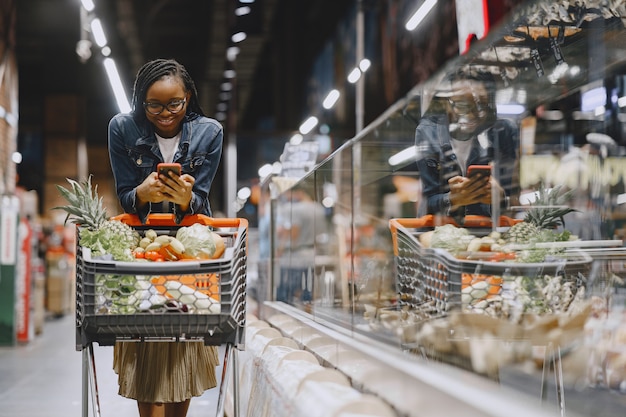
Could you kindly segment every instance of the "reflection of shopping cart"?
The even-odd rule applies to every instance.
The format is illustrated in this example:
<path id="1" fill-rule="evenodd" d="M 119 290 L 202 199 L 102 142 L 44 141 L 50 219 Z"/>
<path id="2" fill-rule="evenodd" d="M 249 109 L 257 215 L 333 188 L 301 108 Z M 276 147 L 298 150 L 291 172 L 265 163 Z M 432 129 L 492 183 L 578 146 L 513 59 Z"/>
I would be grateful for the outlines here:
<path id="1" fill-rule="evenodd" d="M 447 250 L 427 247 L 420 242 L 421 234 L 435 230 L 436 226 L 446 223 L 456 224 L 449 219 L 442 219 L 430 216 L 415 219 L 392 219 L 389 223 L 393 241 L 397 284 L 401 306 L 409 311 L 423 325 L 435 330 L 438 338 L 432 338 L 416 336 L 414 340 L 404 345 L 407 350 L 423 356 L 492 376 L 493 370 L 484 359 L 486 354 L 491 357 L 503 347 L 525 342 L 530 335 L 511 330 L 523 328 L 506 316 L 502 300 L 513 295 L 513 302 L 508 305 L 519 306 L 521 298 L 511 294 L 515 283 L 521 280 L 532 286 L 544 279 L 551 279 L 571 291 L 572 298 L 587 283 L 592 273 L 592 259 L 587 253 L 572 248 L 539 263 L 495 262 L 491 253 L 467 253 L 454 255 Z M 547 342 L 547 346 L 542 383 L 542 388 L 547 380 L 547 371 L 552 368 L 555 374 L 557 401 L 562 412 L 564 405 L 564 390 L 561 365 L 560 346 Z M 491 220 L 468 215 L 463 224 L 474 236 L 486 236 L 493 230 Z M 538 304 L 548 299 L 538 284 L 535 291 L 524 294 L 524 299 Z M 506 228 L 511 226 L 515 221 L 501 216 L 499 227 Z M 489 311 L 489 306 L 501 303 L 498 308 Z M 545 399 L 546 392 L 542 389 L 541 398 Z M 473 307 L 479 314 L 472 314 Z M 421 336 L 429 332 L 422 331 Z"/>
<path id="2" fill-rule="evenodd" d="M 485 306 L 497 299 L 502 299 L 510 289 L 511 283 L 521 278 L 531 281 L 538 281 L 543 277 L 552 277 L 560 283 L 565 283 L 575 294 L 592 272 L 592 259 L 587 253 L 576 250 L 567 250 L 556 256 L 552 256 L 539 263 L 497 262 L 492 260 L 493 253 L 467 253 L 454 255 L 447 250 L 427 247 L 420 242 L 420 235 L 432 231 L 440 224 L 450 223 L 456 225 L 451 219 L 441 219 L 429 216 L 416 219 L 392 219 L 389 224 L 393 240 L 397 285 L 401 305 L 417 317 L 443 334 L 445 348 L 435 345 L 425 345 L 422 339 L 405 347 L 409 351 L 468 369 L 476 370 L 471 346 L 485 334 L 485 326 L 475 332 L 463 333 L 471 327 L 454 328 L 464 317 L 468 322 L 471 317 L 489 317 L 466 312 L 477 306 Z M 558 403 L 562 411 L 564 391 L 560 358 L 560 347 L 549 345 L 546 351 L 546 364 L 550 359 L 555 375 Z M 492 327 L 507 331 L 491 333 L 493 340 L 513 342 L 519 341 L 517 332 L 511 332 L 511 327 L 503 316 L 502 310 L 498 310 L 491 323 Z M 489 219 L 469 216 L 465 218 L 463 226 L 476 236 L 484 236 L 493 230 Z M 509 227 L 516 221 L 502 216 L 499 227 Z M 498 347 L 491 351 L 483 349 L 483 354 L 497 355 Z M 547 367 L 543 366 L 542 387 L 546 380 Z M 528 300 L 542 295 L 529 293 Z M 485 314 L 488 310 L 484 308 L 479 312 Z M 546 398 L 542 388 L 542 399 Z"/>
<path id="3" fill-rule="evenodd" d="M 430 215 L 415 219 L 391 219 L 389 225 L 393 239 L 397 286 L 401 304 L 413 309 L 419 309 L 432 317 L 441 316 L 452 310 L 474 305 L 479 301 L 501 293 L 504 282 L 508 277 L 536 277 L 545 275 L 558 276 L 565 280 L 575 280 L 573 288 L 577 288 L 583 283 L 579 281 L 589 269 L 592 259 L 587 254 L 576 251 L 566 251 L 561 255 L 548 258 L 543 262 L 535 263 L 499 262 L 493 261 L 495 254 L 487 252 L 465 253 L 460 258 L 443 249 L 426 247 L 420 243 L 420 235 L 435 228 L 438 218 Z M 492 231 L 491 222 L 487 219 L 477 216 L 467 216 L 463 225 L 472 235 L 483 236 Z M 501 216 L 500 226 L 505 228 L 512 225 L 516 220 Z M 443 219 L 443 223 L 454 224 L 451 219 Z"/>
<path id="4" fill-rule="evenodd" d="M 198 223 L 209 226 L 224 239 L 226 248 L 224 254 L 217 260 L 190 260 L 170 262 L 119 262 L 92 258 L 88 249 L 83 249 L 77 240 L 76 297 L 76 348 L 83 351 L 83 417 L 88 416 L 89 377 L 90 367 L 95 397 L 94 407 L 100 416 L 93 350 L 94 341 L 102 345 L 111 345 L 118 341 L 135 341 L 148 342 L 167 341 L 176 342 L 203 341 L 205 345 L 226 345 L 218 404 L 218 415 L 223 415 L 225 394 L 229 383 L 228 366 L 234 374 L 233 396 L 234 414 L 238 416 L 238 391 L 236 350 L 244 350 L 246 303 L 247 241 L 247 221 L 243 219 L 212 218 L 200 215 L 187 216 L 180 225 L 175 225 L 171 214 L 152 214 L 146 225 L 141 225 L 136 216 L 123 215 L 116 218 L 134 227 L 140 234 L 151 228 L 159 234 L 175 235 L 178 228 Z M 135 309 L 142 297 L 149 299 L 156 294 L 153 287 L 161 285 L 173 281 L 182 292 L 180 282 L 189 294 L 185 301 L 195 296 L 190 309 L 172 308 L 166 305 L 158 309 Z M 108 308 L 118 297 L 128 304 L 132 299 L 132 308 L 121 314 Z M 117 283 L 127 289 L 123 295 L 110 289 Z"/>

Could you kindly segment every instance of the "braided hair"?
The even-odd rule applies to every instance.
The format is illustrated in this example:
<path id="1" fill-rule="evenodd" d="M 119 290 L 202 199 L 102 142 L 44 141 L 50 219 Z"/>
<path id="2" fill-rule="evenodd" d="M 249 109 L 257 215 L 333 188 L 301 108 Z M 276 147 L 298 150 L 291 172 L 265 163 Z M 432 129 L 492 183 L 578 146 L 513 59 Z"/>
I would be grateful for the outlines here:
<path id="1" fill-rule="evenodd" d="M 173 59 L 155 59 L 144 64 L 139 70 L 136 76 L 133 91 L 132 104 L 131 102 L 132 109 L 131 113 L 137 122 L 148 123 L 143 106 L 147 94 L 147 90 L 157 81 L 167 76 L 176 77 L 182 81 L 184 88 L 186 92 L 191 92 L 191 96 L 186 109 L 186 117 L 196 117 L 199 115 L 206 116 L 200 106 L 197 91 L 193 80 L 184 66 Z"/>

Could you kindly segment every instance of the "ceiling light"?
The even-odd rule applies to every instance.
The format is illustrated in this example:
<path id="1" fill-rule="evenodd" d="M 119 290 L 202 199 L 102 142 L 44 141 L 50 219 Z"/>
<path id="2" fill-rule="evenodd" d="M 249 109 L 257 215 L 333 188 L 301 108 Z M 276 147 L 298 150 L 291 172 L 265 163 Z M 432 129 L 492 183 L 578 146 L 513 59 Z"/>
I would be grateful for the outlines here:
<path id="1" fill-rule="evenodd" d="M 251 8 L 248 6 L 242 6 L 235 9 L 235 15 L 238 16 L 243 16 L 251 13 Z"/>
<path id="2" fill-rule="evenodd" d="M 106 57 L 110 55 L 112 51 L 111 51 L 110 47 L 106 46 L 104 46 L 101 50 L 102 55 Z"/>
<path id="3" fill-rule="evenodd" d="M 129 113 L 131 110 L 131 108 L 125 93 L 115 62 L 112 58 L 104 58 L 104 64 L 107 75 L 119 108 L 120 112 L 125 113 Z"/>
<path id="4" fill-rule="evenodd" d="M 232 89 L 232 83 L 228 82 L 225 82 L 221 84 L 221 87 L 222 91 L 231 91 Z"/>
<path id="5" fill-rule="evenodd" d="M 232 46 L 234 47 L 229 47 L 226 52 L 227 60 L 233 62 L 231 61 L 235 61 L 236 58 L 240 51 L 241 50 L 237 47 L 236 47 Z"/>
<path id="6" fill-rule="evenodd" d="M 368 59 L 362 59 L 360 63 L 359 64 L 359 69 L 364 73 L 369 69 L 371 65 L 371 61 Z"/>
<path id="7" fill-rule="evenodd" d="M 318 120 L 315 116 L 311 116 L 300 125 L 299 130 L 302 135 L 306 135 L 307 134 L 318 124 Z"/>
<path id="8" fill-rule="evenodd" d="M 336 103 L 340 96 L 340 92 L 336 89 L 332 89 L 327 95 L 322 104 L 325 109 L 329 109 L 333 107 Z"/>
<path id="9" fill-rule="evenodd" d="M 302 143 L 303 141 L 303 137 L 302 135 L 297 133 L 298 134 L 295 134 L 290 138 L 289 143 L 292 145 L 298 145 Z"/>
<path id="10" fill-rule="evenodd" d="M 620 108 L 625 107 L 626 107 L 626 96 L 621 96 L 617 101 L 617 103 Z"/>
<path id="11" fill-rule="evenodd" d="M 241 199 L 242 200 L 247 200 L 251 195 L 251 189 L 248 187 L 243 186 L 237 193 L 237 198 Z"/>
<path id="12" fill-rule="evenodd" d="M 107 40 L 100 20 L 96 18 L 91 21 L 91 28 L 95 41 L 98 46 L 103 47 L 107 44 Z"/>
<path id="13" fill-rule="evenodd" d="M 255 2 L 255 0 L 239 0 L 240 2 L 241 3 L 246 4 L 250 4 Z"/>
<path id="14" fill-rule="evenodd" d="M 390 166 L 396 166 L 408 161 L 416 159 L 418 154 L 417 146 L 413 145 L 389 157 L 388 162 Z"/>
<path id="15" fill-rule="evenodd" d="M 405 26 L 406 30 L 413 31 L 417 27 L 426 16 L 430 12 L 437 2 L 437 0 L 426 0 L 414 14 L 407 22 Z"/>
<path id="16" fill-rule="evenodd" d="M 81 3 L 84 9 L 88 12 L 94 11 L 95 5 L 92 0 L 81 0 Z"/>
<path id="17" fill-rule="evenodd" d="M 261 178 L 264 178 L 268 176 L 272 173 L 273 168 L 271 164 L 264 164 L 263 166 L 259 168 L 258 172 L 258 176 Z"/>
<path id="18" fill-rule="evenodd" d="M 349 74 L 347 78 L 348 81 L 353 84 L 357 82 L 359 79 L 361 75 L 361 72 L 359 68 L 354 68 Z"/>
<path id="19" fill-rule="evenodd" d="M 227 92 L 221 92 L 219 95 L 220 100 L 225 101 L 231 100 L 230 99 L 231 97 L 231 93 Z"/>
<path id="20" fill-rule="evenodd" d="M 235 77 L 236 76 L 236 72 L 234 70 L 230 69 L 224 71 L 224 78 L 231 79 Z"/>
<path id="21" fill-rule="evenodd" d="M 231 36 L 231 41 L 234 43 L 239 43 L 243 41 L 247 38 L 247 36 L 245 32 L 237 32 Z"/>

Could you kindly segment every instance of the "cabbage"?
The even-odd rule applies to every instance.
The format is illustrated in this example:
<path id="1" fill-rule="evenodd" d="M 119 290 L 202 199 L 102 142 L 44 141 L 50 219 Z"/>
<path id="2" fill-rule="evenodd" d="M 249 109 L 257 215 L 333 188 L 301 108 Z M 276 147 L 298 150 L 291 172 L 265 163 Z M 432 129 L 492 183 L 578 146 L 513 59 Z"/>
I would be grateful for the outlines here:
<path id="1" fill-rule="evenodd" d="M 435 227 L 431 242 L 431 247 L 446 249 L 451 252 L 456 252 L 466 250 L 468 243 L 473 238 L 465 228 L 461 228 L 448 224 Z"/>
<path id="2" fill-rule="evenodd" d="M 185 246 L 185 257 L 200 259 L 211 259 L 215 253 L 216 249 L 216 245 L 212 231 L 208 226 L 197 223 L 187 227 L 182 227 L 177 231 L 176 238 Z"/>

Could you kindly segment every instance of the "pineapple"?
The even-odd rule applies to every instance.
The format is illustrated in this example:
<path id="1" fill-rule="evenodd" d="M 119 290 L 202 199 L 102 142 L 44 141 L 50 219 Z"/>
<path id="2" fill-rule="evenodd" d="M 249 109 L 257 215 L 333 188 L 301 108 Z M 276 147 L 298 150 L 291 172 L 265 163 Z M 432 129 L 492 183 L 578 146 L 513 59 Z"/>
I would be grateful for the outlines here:
<path id="1" fill-rule="evenodd" d="M 542 185 L 535 201 L 527 212 L 523 221 L 512 226 L 506 235 L 506 241 L 513 243 L 527 243 L 538 240 L 545 236 L 545 232 L 564 225 L 564 217 L 567 213 L 577 211 L 565 205 L 571 198 L 572 190 L 564 192 L 562 192 L 562 186 L 556 186 L 547 191 Z"/>
<path id="2" fill-rule="evenodd" d="M 97 186 L 92 187 L 91 174 L 88 179 L 80 183 L 71 179 L 67 179 L 71 186 L 71 190 L 58 185 L 56 186 L 62 196 L 69 204 L 65 206 L 60 206 L 52 208 L 67 211 L 65 222 L 69 221 L 80 226 L 79 231 L 79 237 L 81 246 L 90 248 L 94 256 L 112 255 L 115 260 L 133 260 L 132 252 L 138 245 L 140 237 L 138 232 L 124 223 L 116 220 L 109 220 L 106 210 L 102 203 L 102 198 L 98 196 Z"/>

